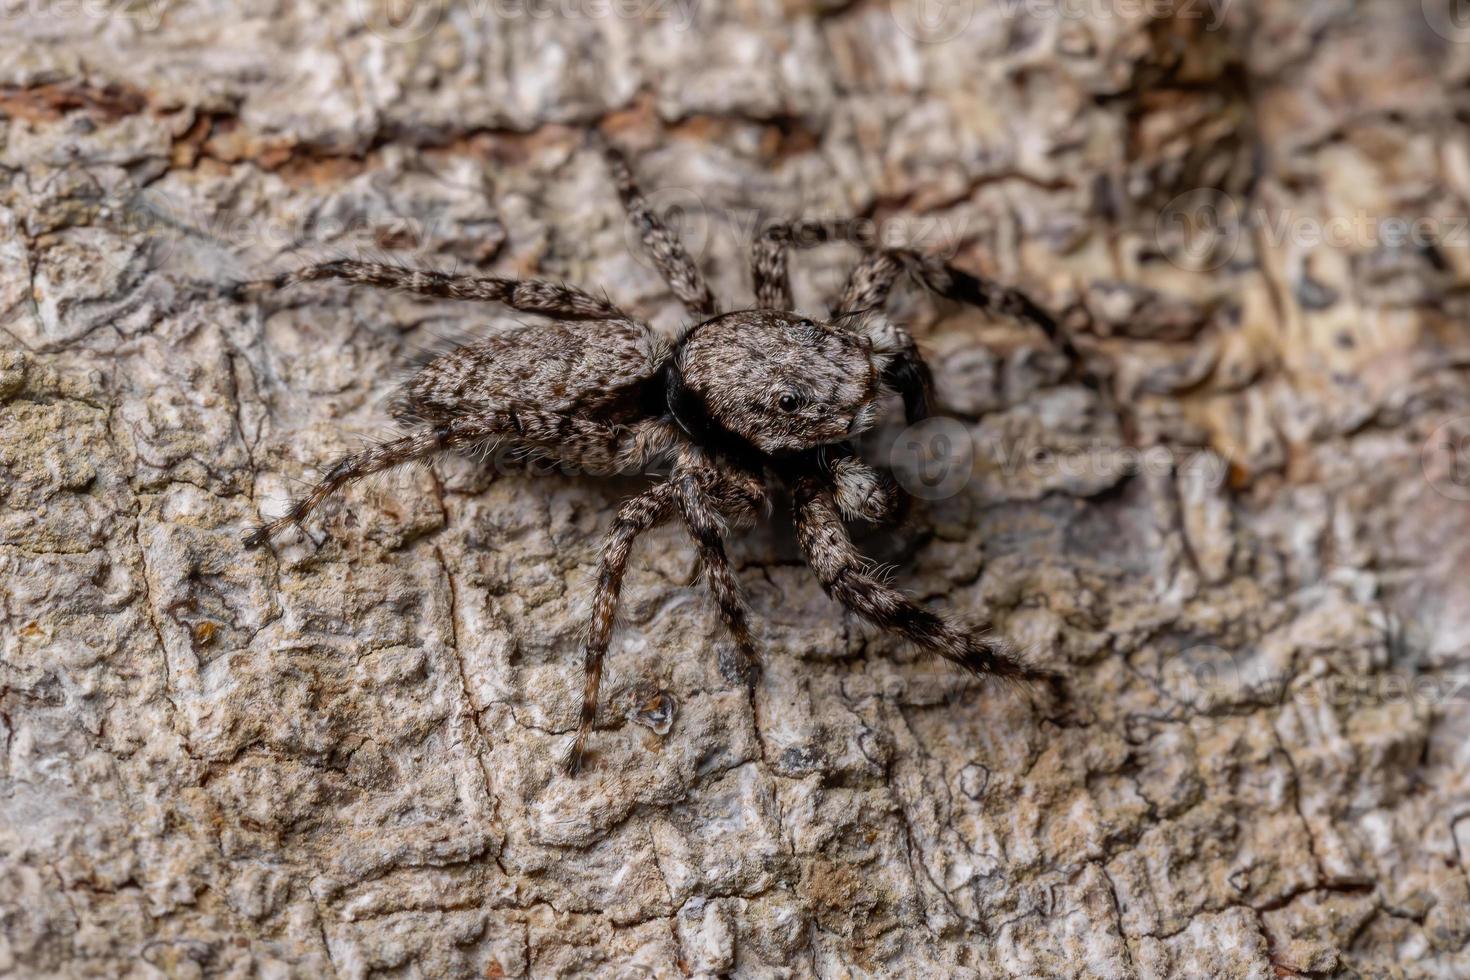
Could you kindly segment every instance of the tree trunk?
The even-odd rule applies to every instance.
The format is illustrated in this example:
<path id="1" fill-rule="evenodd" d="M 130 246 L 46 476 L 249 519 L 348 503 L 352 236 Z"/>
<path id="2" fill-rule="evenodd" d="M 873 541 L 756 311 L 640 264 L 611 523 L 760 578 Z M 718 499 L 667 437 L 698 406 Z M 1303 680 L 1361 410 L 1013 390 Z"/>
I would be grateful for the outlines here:
<path id="1" fill-rule="evenodd" d="M 0 39 L 0 974 L 32 975 L 777 976 L 1464 976 L 1470 973 L 1470 671 L 1470 399 L 1465 382 L 1470 35 L 1446 3 L 1001 2 L 418 4 L 388 19 L 371 3 L 284 3 L 269 13 L 154 0 L 139 4 L 33 4 L 9 10 Z M 385 403 L 416 352 L 515 321 L 501 310 L 320 283 L 243 298 L 223 287 L 326 257 L 354 257 L 581 282 L 674 332 L 685 318 L 641 253 L 585 131 L 595 125 L 629 150 L 654 205 L 676 223 L 727 305 L 748 303 L 750 239 L 776 218 L 867 216 L 875 232 L 1028 291 L 1063 316 L 1096 377 L 1075 373 L 1035 328 L 905 291 L 896 306 L 932 358 L 947 422 L 901 436 L 894 422 L 867 448 L 920 492 L 905 524 L 861 539 L 925 603 L 980 620 L 1066 674 L 1067 698 L 1048 702 L 958 675 L 844 615 L 798 558 L 785 512 L 731 544 L 765 660 L 752 704 L 682 534 L 662 528 L 634 550 L 587 770 L 568 780 L 555 767 L 576 720 L 582 635 L 600 540 L 634 481 L 537 474 L 515 459 L 445 460 L 351 488 L 273 548 L 244 552 L 238 537 L 362 439 L 386 432 Z M 816 313 L 859 253 L 828 246 L 792 258 L 798 304 Z M 933 452 L 959 479 L 927 480 Z"/>

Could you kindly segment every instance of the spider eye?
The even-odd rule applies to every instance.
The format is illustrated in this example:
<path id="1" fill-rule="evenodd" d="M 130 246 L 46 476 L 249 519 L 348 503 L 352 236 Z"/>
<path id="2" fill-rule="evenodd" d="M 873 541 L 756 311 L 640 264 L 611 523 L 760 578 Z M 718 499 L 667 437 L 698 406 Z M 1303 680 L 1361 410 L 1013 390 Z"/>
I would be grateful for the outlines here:
<path id="1" fill-rule="evenodd" d="M 800 397 L 793 393 L 788 392 L 781 395 L 778 401 L 778 405 L 783 412 L 792 413 L 800 406 Z"/>

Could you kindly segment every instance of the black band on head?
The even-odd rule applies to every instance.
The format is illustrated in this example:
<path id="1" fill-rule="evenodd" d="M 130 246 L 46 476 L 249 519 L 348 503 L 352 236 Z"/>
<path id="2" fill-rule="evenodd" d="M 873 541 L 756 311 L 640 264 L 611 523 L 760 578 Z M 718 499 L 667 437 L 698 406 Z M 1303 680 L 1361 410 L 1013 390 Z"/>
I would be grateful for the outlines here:
<path id="1" fill-rule="evenodd" d="M 704 397 L 685 382 L 676 354 L 670 358 L 665 368 L 665 389 L 668 410 L 679 425 L 700 446 L 726 455 L 742 466 L 757 471 L 766 465 L 768 456 L 742 437 L 722 425 L 712 414 Z"/>

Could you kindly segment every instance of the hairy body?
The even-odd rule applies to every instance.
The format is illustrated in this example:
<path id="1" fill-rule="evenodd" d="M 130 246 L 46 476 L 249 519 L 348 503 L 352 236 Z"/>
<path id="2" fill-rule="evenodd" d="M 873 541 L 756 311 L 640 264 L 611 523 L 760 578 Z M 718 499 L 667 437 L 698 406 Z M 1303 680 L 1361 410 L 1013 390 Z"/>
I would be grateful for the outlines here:
<path id="1" fill-rule="evenodd" d="M 286 514 L 246 534 L 246 546 L 260 546 L 352 480 L 445 451 L 467 452 L 488 444 L 507 444 L 591 473 L 667 470 L 670 475 L 620 507 L 601 554 L 584 654 L 583 703 L 564 767 L 571 774 L 579 770 L 596 717 L 600 681 L 630 550 L 640 533 L 672 519 L 682 523 L 697 550 L 703 575 L 752 683 L 757 656 L 750 619 L 723 543 L 729 529 L 749 527 L 769 511 L 769 485 L 779 482 L 791 492 L 799 546 L 827 593 L 860 616 L 972 672 L 1020 682 L 1049 675 L 981 628 L 933 613 L 871 574 L 843 522 L 891 518 L 901 500 L 893 481 L 858 458 L 850 440 L 874 424 L 883 395 L 897 393 L 911 422 L 931 410 L 930 372 L 908 331 L 880 311 L 905 273 L 941 295 L 1035 323 L 1070 355 L 1076 355 L 1051 318 L 1025 295 L 904 249 L 869 251 L 855 267 L 827 318 L 793 312 L 786 268 L 791 244 L 845 240 L 851 230 L 846 222 L 805 223 L 773 227 L 757 239 L 751 255 L 756 307 L 722 313 L 704 278 L 677 238 L 648 207 L 622 154 L 604 147 L 618 195 L 669 286 L 694 320 L 672 343 L 614 304 L 571 286 L 532 280 L 458 276 L 358 261 L 331 262 L 288 273 L 267 283 L 277 288 L 313 280 L 342 280 L 446 298 L 492 301 L 552 322 L 521 326 L 459 347 L 430 361 L 402 389 L 393 414 L 410 429 L 405 435 L 342 458 Z"/>

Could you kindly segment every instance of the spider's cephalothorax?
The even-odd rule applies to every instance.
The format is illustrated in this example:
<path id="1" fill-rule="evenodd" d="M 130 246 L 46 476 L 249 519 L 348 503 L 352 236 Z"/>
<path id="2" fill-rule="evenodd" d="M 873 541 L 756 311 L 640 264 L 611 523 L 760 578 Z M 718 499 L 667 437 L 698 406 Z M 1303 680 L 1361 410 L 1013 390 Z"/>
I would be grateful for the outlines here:
<path id="1" fill-rule="evenodd" d="M 749 310 L 725 314 L 696 326 L 684 336 L 666 369 L 668 409 L 680 426 L 702 444 L 757 463 L 762 455 L 788 454 L 840 442 L 871 425 L 881 391 L 881 376 L 892 352 L 879 354 L 865 336 L 785 311 Z"/>
<path id="2" fill-rule="evenodd" d="M 320 502 L 354 479 L 443 452 L 505 445 L 587 472 L 647 472 L 666 464 L 671 474 L 620 507 L 601 554 L 584 657 L 585 682 L 581 715 L 564 767 L 577 772 L 596 716 L 599 683 L 629 551 L 638 534 L 673 517 L 684 523 L 696 548 L 704 576 L 750 679 L 756 656 L 745 607 L 723 545 L 727 529 L 749 527 L 768 510 L 768 483 L 779 482 L 790 492 L 799 545 L 825 590 L 852 611 L 973 672 L 1023 680 L 1046 674 L 979 629 L 936 615 L 874 575 L 854 546 L 843 522 L 891 518 L 900 499 L 892 480 L 859 459 L 848 440 L 872 424 L 884 394 L 898 393 L 912 422 L 930 410 L 930 373 L 908 332 L 881 312 L 897 280 L 906 272 L 940 295 L 1025 319 L 1043 328 L 1072 358 L 1077 355 L 1050 317 L 1023 295 L 907 250 L 876 250 L 863 256 L 825 319 L 792 312 L 786 253 L 794 243 L 857 240 L 848 222 L 803 223 L 769 228 L 753 245 L 754 308 L 721 314 L 699 269 L 641 196 L 622 154 L 603 147 L 621 198 L 663 276 L 696 321 L 671 344 L 612 303 L 570 286 L 535 280 L 457 276 L 360 261 L 337 261 L 286 273 L 264 284 L 275 288 L 318 279 L 339 279 L 438 297 L 497 302 L 550 320 L 501 331 L 438 356 L 403 387 L 395 413 L 407 427 L 405 435 L 344 457 L 282 517 L 251 530 L 244 542 L 257 547 L 286 526 L 300 523 Z"/>

